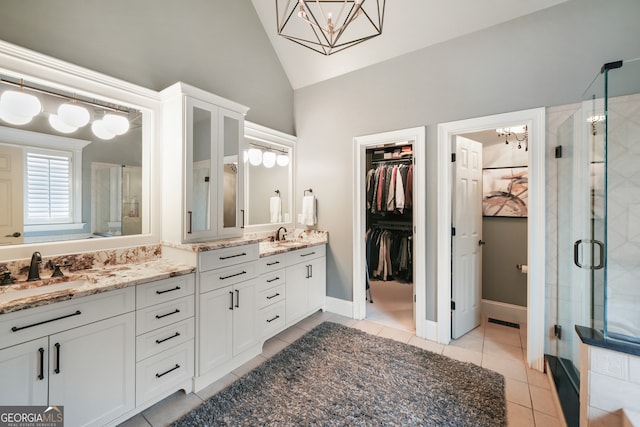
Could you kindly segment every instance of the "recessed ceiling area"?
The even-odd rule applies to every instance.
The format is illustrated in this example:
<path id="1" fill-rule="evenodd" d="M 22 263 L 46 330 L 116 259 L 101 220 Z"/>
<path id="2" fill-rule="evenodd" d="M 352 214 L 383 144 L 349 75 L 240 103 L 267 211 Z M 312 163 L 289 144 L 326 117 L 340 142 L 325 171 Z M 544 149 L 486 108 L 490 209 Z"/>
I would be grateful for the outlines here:
<path id="1" fill-rule="evenodd" d="M 562 3 L 568 0 L 483 0 L 453 0 L 447 1 L 425 0 L 387 0 L 382 35 L 330 56 L 324 56 L 278 36 L 276 20 L 275 0 L 252 0 L 253 5 L 293 88 L 298 89 L 414 51 L 487 28 Z"/>

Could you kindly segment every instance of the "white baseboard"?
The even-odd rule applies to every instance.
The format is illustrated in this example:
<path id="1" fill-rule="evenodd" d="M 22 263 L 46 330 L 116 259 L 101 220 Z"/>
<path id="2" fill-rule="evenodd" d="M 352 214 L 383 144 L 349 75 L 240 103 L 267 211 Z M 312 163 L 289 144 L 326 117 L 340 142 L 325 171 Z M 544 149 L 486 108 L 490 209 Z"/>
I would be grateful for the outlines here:
<path id="1" fill-rule="evenodd" d="M 482 315 L 500 320 L 517 323 L 527 323 L 527 308 L 521 306 L 510 304 L 489 300 L 482 299 L 481 307 Z"/>
<path id="2" fill-rule="evenodd" d="M 424 329 L 425 335 L 424 337 L 425 339 L 437 342 L 438 340 L 438 327 L 437 322 L 426 320 L 424 323 Z"/>
<path id="3" fill-rule="evenodd" d="M 327 311 L 333 313 L 350 318 L 353 318 L 353 302 L 341 299 L 330 297 L 326 297 L 326 302 L 325 306 Z"/>

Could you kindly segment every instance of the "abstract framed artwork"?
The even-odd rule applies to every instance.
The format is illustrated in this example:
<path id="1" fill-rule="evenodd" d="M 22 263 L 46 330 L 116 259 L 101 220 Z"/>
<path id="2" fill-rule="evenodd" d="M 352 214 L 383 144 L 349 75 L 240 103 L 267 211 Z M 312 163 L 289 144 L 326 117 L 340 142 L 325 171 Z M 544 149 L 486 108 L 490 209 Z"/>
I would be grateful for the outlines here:
<path id="1" fill-rule="evenodd" d="M 508 167 L 506 168 L 491 168 L 483 169 L 483 200 L 482 204 L 483 216 L 504 217 L 515 217 L 526 218 L 528 215 L 528 167 Z"/>

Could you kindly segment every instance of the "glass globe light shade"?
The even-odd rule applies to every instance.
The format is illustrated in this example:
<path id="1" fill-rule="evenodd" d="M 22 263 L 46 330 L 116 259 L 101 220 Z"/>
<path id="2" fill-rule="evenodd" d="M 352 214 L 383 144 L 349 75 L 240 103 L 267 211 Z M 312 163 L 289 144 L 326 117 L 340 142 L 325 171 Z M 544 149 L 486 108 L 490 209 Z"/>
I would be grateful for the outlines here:
<path id="1" fill-rule="evenodd" d="M 249 163 L 254 166 L 259 166 L 262 162 L 263 155 L 261 150 L 257 148 L 249 148 L 248 153 Z"/>
<path id="2" fill-rule="evenodd" d="M 78 127 L 71 126 L 69 125 L 58 116 L 60 115 L 53 114 L 49 114 L 49 124 L 57 131 L 63 133 L 71 133 L 77 131 Z"/>
<path id="3" fill-rule="evenodd" d="M 22 116 L 13 114 L 7 111 L 3 108 L 0 103 L 0 119 L 14 125 L 23 125 L 29 123 L 33 118 L 33 116 Z"/>
<path id="4" fill-rule="evenodd" d="M 104 140 L 108 140 L 113 139 L 116 135 L 112 133 L 105 129 L 103 120 L 96 120 L 92 123 L 91 128 L 93 133 L 99 138 Z"/>
<path id="5" fill-rule="evenodd" d="M 6 112 L 13 116 L 31 117 L 32 118 L 41 112 L 42 108 L 40 100 L 35 96 L 24 92 L 11 90 L 6 90 L 0 97 L 0 104 Z"/>
<path id="6" fill-rule="evenodd" d="M 262 163 L 264 167 L 268 168 L 272 168 L 276 163 L 276 153 L 269 151 L 268 151 L 263 154 L 263 158 Z"/>
<path id="7" fill-rule="evenodd" d="M 288 155 L 284 154 L 279 154 L 276 159 L 276 162 L 279 166 L 284 167 L 288 165 L 290 160 Z"/>
<path id="8" fill-rule="evenodd" d="M 104 115 L 103 119 L 104 125 L 104 129 L 111 133 L 117 135 L 121 135 L 125 133 L 129 130 L 130 124 L 128 120 L 125 116 L 114 114 L 109 113 Z"/>
<path id="9" fill-rule="evenodd" d="M 77 128 L 85 126 L 89 122 L 90 118 L 89 111 L 84 107 L 80 105 L 73 103 L 66 103 L 59 106 L 57 115 L 60 120 L 69 126 Z"/>

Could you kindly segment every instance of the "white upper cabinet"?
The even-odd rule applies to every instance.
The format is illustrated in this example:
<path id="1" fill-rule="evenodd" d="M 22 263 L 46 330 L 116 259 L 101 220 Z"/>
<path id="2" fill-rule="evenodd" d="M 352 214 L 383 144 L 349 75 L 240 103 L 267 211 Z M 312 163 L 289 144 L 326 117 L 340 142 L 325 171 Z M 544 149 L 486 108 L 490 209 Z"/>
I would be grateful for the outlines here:
<path id="1" fill-rule="evenodd" d="M 241 140 L 243 136 L 244 116 L 249 108 L 182 83 L 177 83 L 161 92 L 163 100 L 163 192 L 162 196 L 163 240 L 171 242 L 200 242 L 214 239 L 241 235 L 244 227 L 244 163 L 241 155 Z"/>

